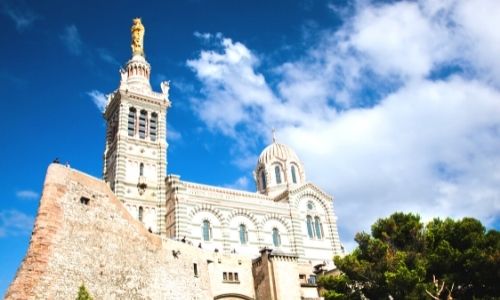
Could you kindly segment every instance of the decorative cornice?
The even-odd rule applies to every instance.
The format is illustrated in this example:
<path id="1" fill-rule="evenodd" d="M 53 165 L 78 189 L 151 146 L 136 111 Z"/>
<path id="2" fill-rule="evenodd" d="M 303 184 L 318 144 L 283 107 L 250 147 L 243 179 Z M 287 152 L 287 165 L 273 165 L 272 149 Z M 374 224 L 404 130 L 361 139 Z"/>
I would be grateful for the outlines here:
<path id="1" fill-rule="evenodd" d="M 272 198 L 265 195 L 260 194 L 256 192 L 250 192 L 232 189 L 228 188 L 218 187 L 202 184 L 185 181 L 179 181 L 184 185 L 186 189 L 190 189 L 210 192 L 242 197 L 263 200 L 267 200 L 272 201 Z"/>
<path id="2" fill-rule="evenodd" d="M 316 185 L 312 183 L 308 182 L 304 184 L 293 189 L 290 189 L 290 195 L 292 196 L 299 195 L 305 191 L 310 190 L 312 190 L 319 195 L 319 197 L 333 201 L 333 197 L 322 190 Z"/>

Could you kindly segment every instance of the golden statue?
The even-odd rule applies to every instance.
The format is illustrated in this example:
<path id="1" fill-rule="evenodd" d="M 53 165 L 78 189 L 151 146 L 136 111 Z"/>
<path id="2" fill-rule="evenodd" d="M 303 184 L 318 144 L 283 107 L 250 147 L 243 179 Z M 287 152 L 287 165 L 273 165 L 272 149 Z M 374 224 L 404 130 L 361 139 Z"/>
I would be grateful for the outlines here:
<path id="1" fill-rule="evenodd" d="M 133 24 L 131 28 L 131 46 L 133 55 L 140 55 L 144 56 L 143 42 L 145 30 L 140 18 L 136 18 L 134 19 L 133 20 Z"/>

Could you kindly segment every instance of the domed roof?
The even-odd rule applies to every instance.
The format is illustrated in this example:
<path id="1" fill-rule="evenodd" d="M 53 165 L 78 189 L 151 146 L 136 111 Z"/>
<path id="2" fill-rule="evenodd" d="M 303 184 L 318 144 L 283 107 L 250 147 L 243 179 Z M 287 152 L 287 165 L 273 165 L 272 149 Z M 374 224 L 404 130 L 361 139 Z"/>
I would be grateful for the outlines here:
<path id="1" fill-rule="evenodd" d="M 293 161 L 298 163 L 300 161 L 296 153 L 289 146 L 273 141 L 273 143 L 266 147 L 262 152 L 259 157 L 258 161 L 258 165 L 264 164 L 264 165 L 269 163 L 277 159 L 282 160 Z"/>

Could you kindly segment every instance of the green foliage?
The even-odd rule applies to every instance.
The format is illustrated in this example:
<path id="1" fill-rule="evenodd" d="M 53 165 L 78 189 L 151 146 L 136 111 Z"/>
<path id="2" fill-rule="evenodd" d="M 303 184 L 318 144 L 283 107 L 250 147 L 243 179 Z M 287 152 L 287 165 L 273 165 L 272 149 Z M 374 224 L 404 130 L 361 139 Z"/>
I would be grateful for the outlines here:
<path id="1" fill-rule="evenodd" d="M 343 274 L 337 276 L 323 276 L 319 277 L 318 281 L 318 285 L 323 287 L 327 290 L 322 296 L 327 300 L 343 300 L 360 299 L 361 295 L 359 292 L 352 288 L 353 283 L 348 277 Z"/>
<path id="2" fill-rule="evenodd" d="M 359 245 L 352 253 L 343 257 L 335 257 L 335 264 L 344 274 L 338 277 L 323 277 L 317 282 L 328 291 L 324 293 L 325 299 L 358 299 L 363 295 L 371 299 L 387 299 L 390 295 L 395 299 L 429 299 L 426 290 L 431 291 L 433 287 L 433 275 L 446 285 L 447 290 L 454 286 L 452 293 L 454 298 L 465 299 L 489 299 L 500 297 L 500 232 L 494 230 L 486 231 L 483 225 L 477 220 L 470 218 L 455 221 L 451 219 L 441 220 L 436 218 L 425 226 L 418 215 L 400 213 L 396 213 L 385 219 L 381 219 L 373 224 L 371 233 L 358 233 L 354 239 Z"/>
<path id="3" fill-rule="evenodd" d="M 79 289 L 76 300 L 93 300 L 93 298 L 92 298 L 83 283 L 79 288 Z"/>

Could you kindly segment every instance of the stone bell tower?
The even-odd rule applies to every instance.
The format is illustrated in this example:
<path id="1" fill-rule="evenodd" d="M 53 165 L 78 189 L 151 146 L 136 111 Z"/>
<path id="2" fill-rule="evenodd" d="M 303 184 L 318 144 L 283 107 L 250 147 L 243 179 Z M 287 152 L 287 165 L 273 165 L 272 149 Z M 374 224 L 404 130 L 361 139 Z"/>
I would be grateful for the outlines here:
<path id="1" fill-rule="evenodd" d="M 140 19 L 133 19 L 131 30 L 132 58 L 128 61 L 124 69 L 120 69 L 121 79 L 119 88 L 108 96 L 108 102 L 104 115 L 107 125 L 103 177 L 118 198 L 122 201 L 133 216 L 143 222 L 146 228 L 156 233 L 162 233 L 164 229 L 164 218 L 159 217 L 164 215 L 166 166 L 167 168 L 166 151 L 168 146 L 166 140 L 166 124 L 167 110 L 170 106 L 169 95 L 169 82 L 161 82 L 161 92 L 153 91 L 150 84 L 150 74 L 151 68 L 144 55 L 143 40 L 145 31 Z"/>

